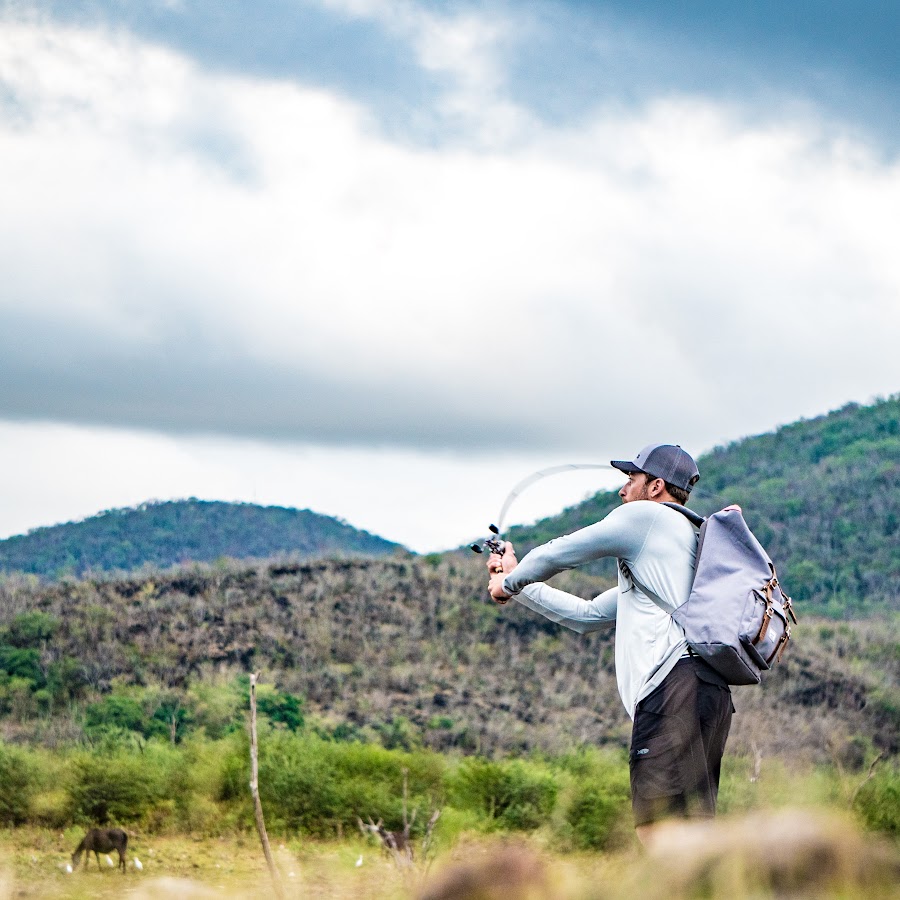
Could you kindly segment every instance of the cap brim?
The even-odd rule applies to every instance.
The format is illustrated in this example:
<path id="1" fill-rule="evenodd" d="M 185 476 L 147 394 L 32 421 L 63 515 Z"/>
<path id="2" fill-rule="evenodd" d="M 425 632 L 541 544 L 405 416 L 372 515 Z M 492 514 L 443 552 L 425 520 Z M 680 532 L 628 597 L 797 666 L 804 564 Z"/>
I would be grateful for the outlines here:
<path id="1" fill-rule="evenodd" d="M 610 463 L 613 467 L 627 474 L 634 473 L 638 473 L 643 471 L 631 461 L 620 461 L 612 460 Z"/>

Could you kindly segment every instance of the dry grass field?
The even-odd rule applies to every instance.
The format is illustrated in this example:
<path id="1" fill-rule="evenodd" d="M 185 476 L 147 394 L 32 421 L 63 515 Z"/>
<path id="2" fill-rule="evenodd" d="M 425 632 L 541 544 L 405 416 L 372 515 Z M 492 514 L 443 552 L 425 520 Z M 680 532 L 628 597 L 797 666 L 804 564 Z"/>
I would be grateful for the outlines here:
<path id="1" fill-rule="evenodd" d="M 431 864 L 400 868 L 377 848 L 354 838 L 340 842 L 275 841 L 274 848 L 286 898 L 395 900 L 661 900 L 789 898 L 851 900 L 897 900 L 900 896 L 900 848 L 859 830 L 850 820 L 821 812 L 784 810 L 689 826 L 673 824 L 649 852 L 633 846 L 614 854 L 589 853 L 558 854 L 539 835 L 526 839 L 465 835 Z M 198 840 L 182 837 L 132 837 L 127 874 L 121 875 L 101 853 L 99 870 L 93 858 L 86 870 L 67 872 L 70 853 L 80 837 L 78 830 L 61 833 L 35 829 L 0 831 L 0 900 L 52 898 L 79 900 L 127 897 L 166 900 L 213 898 L 262 898 L 275 896 L 255 834 Z"/>

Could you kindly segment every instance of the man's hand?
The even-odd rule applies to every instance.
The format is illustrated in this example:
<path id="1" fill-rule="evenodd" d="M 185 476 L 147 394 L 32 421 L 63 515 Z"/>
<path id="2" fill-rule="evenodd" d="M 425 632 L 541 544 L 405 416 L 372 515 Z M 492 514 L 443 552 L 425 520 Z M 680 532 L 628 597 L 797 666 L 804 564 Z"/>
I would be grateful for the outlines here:
<path id="1" fill-rule="evenodd" d="M 490 575 L 489 588 L 490 595 L 497 604 L 505 604 L 511 596 L 503 591 L 503 581 L 506 575 L 514 570 L 518 563 L 512 544 L 506 540 L 503 555 L 493 553 L 489 556 L 487 564 Z"/>

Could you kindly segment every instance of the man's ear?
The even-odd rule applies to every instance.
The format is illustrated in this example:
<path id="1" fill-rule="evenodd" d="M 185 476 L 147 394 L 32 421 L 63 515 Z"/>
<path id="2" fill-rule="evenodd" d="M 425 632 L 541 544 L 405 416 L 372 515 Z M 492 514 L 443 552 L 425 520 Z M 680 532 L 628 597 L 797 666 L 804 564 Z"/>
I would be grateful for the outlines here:
<path id="1" fill-rule="evenodd" d="M 648 483 L 648 492 L 651 498 L 654 498 L 665 492 L 666 488 L 664 479 L 656 478 Z"/>

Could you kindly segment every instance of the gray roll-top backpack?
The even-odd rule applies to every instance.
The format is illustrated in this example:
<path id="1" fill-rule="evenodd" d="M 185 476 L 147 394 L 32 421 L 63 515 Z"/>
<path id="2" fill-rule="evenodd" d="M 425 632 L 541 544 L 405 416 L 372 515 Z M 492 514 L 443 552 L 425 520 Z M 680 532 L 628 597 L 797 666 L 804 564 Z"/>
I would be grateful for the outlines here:
<path id="1" fill-rule="evenodd" d="M 732 685 L 759 684 L 762 673 L 779 661 L 791 636 L 791 622 L 797 622 L 790 597 L 783 592 L 771 559 L 748 527 L 738 506 L 729 506 L 705 518 L 679 504 L 664 503 L 687 517 L 700 531 L 694 576 L 689 598 L 671 615 L 683 629 L 690 648 Z"/>

